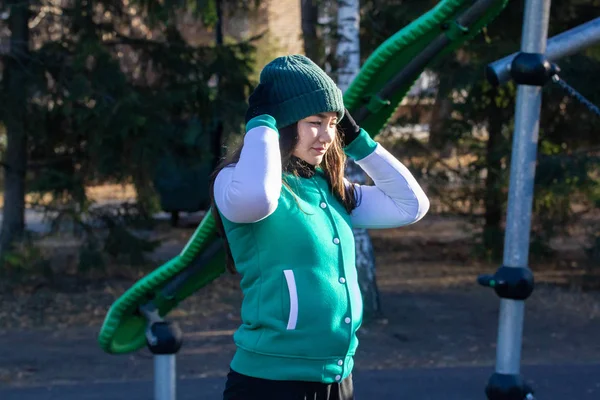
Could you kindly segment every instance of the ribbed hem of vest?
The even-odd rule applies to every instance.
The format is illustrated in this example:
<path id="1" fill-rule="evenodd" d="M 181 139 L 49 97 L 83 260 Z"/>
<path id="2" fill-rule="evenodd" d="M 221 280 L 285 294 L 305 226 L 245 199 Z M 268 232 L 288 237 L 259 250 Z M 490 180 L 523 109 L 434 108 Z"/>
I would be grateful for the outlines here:
<path id="1" fill-rule="evenodd" d="M 287 357 L 281 357 L 256 353 L 238 348 L 230 364 L 231 369 L 241 374 L 257 378 L 273 380 L 292 380 L 314 382 L 319 382 L 329 384 L 339 382 L 349 376 L 352 371 L 354 364 L 353 356 L 347 356 L 344 358 L 334 358 L 317 360 Z M 339 365 L 340 360 L 343 360 L 342 365 Z"/>
<path id="2" fill-rule="evenodd" d="M 376 150 L 377 144 L 364 129 L 361 128 L 358 136 L 347 146 L 344 149 L 345 154 L 350 157 L 355 161 L 359 161 L 366 157 Z"/>

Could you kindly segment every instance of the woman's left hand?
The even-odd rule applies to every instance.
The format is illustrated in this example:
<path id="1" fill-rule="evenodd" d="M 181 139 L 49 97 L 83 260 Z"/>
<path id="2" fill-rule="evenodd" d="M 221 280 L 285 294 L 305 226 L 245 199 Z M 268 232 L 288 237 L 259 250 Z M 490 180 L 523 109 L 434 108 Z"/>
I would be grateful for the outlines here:
<path id="1" fill-rule="evenodd" d="M 351 115 L 347 109 L 345 109 L 344 116 L 340 122 L 338 122 L 338 126 L 341 130 L 343 141 L 343 145 L 344 147 L 350 144 L 353 140 L 357 138 L 360 132 L 360 128 Z"/>

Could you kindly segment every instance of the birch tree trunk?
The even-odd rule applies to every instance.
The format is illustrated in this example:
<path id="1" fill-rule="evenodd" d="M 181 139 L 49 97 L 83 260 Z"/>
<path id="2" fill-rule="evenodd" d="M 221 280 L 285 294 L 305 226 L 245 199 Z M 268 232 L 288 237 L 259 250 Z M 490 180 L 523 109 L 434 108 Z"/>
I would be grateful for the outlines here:
<path id="1" fill-rule="evenodd" d="M 345 92 L 360 70 L 360 43 L 359 38 L 360 4 L 359 0 L 339 0 L 337 14 L 338 36 L 338 41 L 336 49 L 337 69 L 337 78 L 340 89 Z M 381 312 L 380 298 L 376 282 L 375 265 L 375 258 L 371 240 L 367 229 L 354 229 L 356 249 L 356 263 L 363 300 L 365 317 L 370 318 L 378 316 Z M 351 182 L 365 184 L 367 180 L 366 174 L 352 160 L 348 160 L 346 168 L 346 175 Z"/>

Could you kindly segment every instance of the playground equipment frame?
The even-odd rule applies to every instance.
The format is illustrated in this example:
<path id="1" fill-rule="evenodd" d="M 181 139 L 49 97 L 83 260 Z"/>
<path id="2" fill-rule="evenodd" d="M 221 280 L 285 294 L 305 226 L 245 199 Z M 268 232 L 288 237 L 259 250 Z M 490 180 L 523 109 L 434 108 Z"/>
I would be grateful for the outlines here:
<path id="1" fill-rule="evenodd" d="M 507 217 L 503 263 L 494 276 L 479 276 L 479 284 L 494 288 L 501 299 L 499 317 L 495 373 L 490 377 L 485 391 L 489 400 L 514 400 L 533 399 L 534 391 L 520 376 L 520 370 L 525 301 L 533 290 L 533 275 L 528 267 L 533 186 L 536 166 L 539 125 L 542 101 L 542 87 L 558 72 L 558 68 L 550 62 L 580 51 L 600 41 L 600 17 L 547 40 L 551 0 L 526 0 L 521 45 L 521 51 L 490 64 L 486 71 L 487 78 L 494 86 L 503 83 L 512 78 L 518 85 L 515 113 L 515 123 L 512 150 Z"/>

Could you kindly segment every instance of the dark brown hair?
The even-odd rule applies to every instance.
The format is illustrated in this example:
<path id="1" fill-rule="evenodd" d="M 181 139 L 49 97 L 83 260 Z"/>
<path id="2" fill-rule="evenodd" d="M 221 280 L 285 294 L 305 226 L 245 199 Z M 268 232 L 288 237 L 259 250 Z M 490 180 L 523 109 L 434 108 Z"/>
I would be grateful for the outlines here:
<path id="1" fill-rule="evenodd" d="M 333 194 L 341 203 L 349 214 L 356 206 L 358 201 L 354 185 L 345 186 L 344 181 L 344 172 L 346 160 L 346 156 L 342 148 L 341 137 L 340 131 L 337 131 L 333 142 L 327 151 L 320 166 L 324 173 L 326 179 Z M 217 232 L 221 236 L 225 250 L 226 256 L 226 266 L 229 272 L 233 274 L 237 272 L 221 218 L 216 206 L 214 196 L 214 183 L 217 176 L 221 170 L 239 161 L 243 145 L 242 143 L 229 157 L 226 157 L 219 163 L 210 177 L 209 192 L 211 203 L 211 211 L 216 223 Z M 280 140 L 279 138 L 282 167 L 283 171 L 288 170 L 292 161 L 292 156 L 299 139 L 297 122 L 279 130 Z"/>

